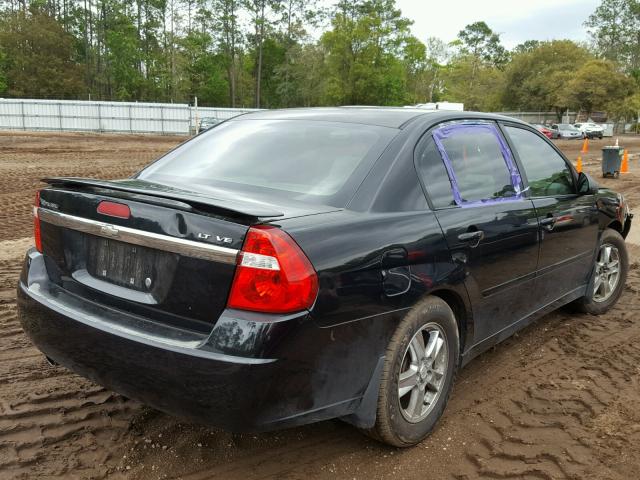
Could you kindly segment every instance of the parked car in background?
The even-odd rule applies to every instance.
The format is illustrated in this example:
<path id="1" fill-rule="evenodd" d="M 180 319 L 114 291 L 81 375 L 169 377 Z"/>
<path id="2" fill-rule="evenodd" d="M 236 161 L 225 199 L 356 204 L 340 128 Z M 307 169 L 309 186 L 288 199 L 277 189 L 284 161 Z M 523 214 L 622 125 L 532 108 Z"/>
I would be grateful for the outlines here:
<path id="1" fill-rule="evenodd" d="M 222 121 L 221 120 L 215 117 L 203 117 L 200 122 L 199 127 L 199 131 L 201 132 L 207 130 L 212 127 L 220 123 Z"/>
<path id="2" fill-rule="evenodd" d="M 553 138 L 553 134 L 551 130 L 545 126 L 541 124 L 532 124 L 536 129 L 548 138 Z"/>
<path id="3" fill-rule="evenodd" d="M 553 124 L 551 127 L 552 134 L 551 138 L 556 139 L 580 139 L 584 138 L 583 132 L 578 129 L 570 124 Z"/>
<path id="4" fill-rule="evenodd" d="M 586 123 L 578 123 L 574 124 L 574 127 L 580 130 L 585 138 L 597 138 L 602 139 L 604 132 L 604 127 L 600 125 L 596 124 L 592 122 L 588 122 Z"/>
<path id="5" fill-rule="evenodd" d="M 261 111 L 233 118 L 187 141 L 128 179 L 115 181 L 74 178 L 49 178 L 34 203 L 34 246 L 26 255 L 18 285 L 18 312 L 25 332 L 49 359 L 115 391 L 175 415 L 237 431 L 271 430 L 340 417 L 387 444 L 403 447 L 416 444 L 431 432 L 445 409 L 458 368 L 543 315 L 570 302 L 582 311 L 598 315 L 613 307 L 624 289 L 629 260 L 624 240 L 632 221 L 623 195 L 600 187 L 588 174 L 579 173 L 554 145 L 526 122 L 491 114 L 395 108 L 323 108 Z"/>

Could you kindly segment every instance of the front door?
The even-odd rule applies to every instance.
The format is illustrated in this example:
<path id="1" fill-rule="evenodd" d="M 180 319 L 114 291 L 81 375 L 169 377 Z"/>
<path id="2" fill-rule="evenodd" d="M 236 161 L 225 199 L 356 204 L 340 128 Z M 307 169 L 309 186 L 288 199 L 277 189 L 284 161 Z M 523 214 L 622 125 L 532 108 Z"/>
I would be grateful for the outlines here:
<path id="1" fill-rule="evenodd" d="M 598 240 L 598 215 L 594 195 L 578 195 L 573 174 L 567 162 L 547 141 L 531 131 L 514 126 L 505 126 L 505 130 L 517 155 L 527 180 L 540 227 L 540 249 L 536 287 L 536 294 L 542 307 L 568 294 L 584 287 L 588 281 L 593 265 L 593 260 Z"/>
<path id="2" fill-rule="evenodd" d="M 537 215 L 532 202 L 523 195 L 519 172 L 504 139 L 495 124 L 488 122 L 479 124 L 460 123 L 447 125 L 436 129 L 426 136 L 418 147 L 417 166 L 445 236 L 454 261 L 460 266 L 473 307 L 474 321 L 474 345 L 500 332 L 527 315 L 535 306 L 535 299 L 531 296 L 538 259 L 538 232 Z"/>

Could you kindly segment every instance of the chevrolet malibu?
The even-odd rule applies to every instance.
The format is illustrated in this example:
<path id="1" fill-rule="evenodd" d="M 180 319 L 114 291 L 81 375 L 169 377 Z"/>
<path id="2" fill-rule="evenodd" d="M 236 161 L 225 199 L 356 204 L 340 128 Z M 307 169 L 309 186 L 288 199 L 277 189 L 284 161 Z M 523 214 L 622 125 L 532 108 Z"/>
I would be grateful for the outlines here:
<path id="1" fill-rule="evenodd" d="M 624 287 L 629 263 L 624 240 L 632 220 L 623 196 L 599 187 L 586 173 L 578 174 L 559 150 L 533 127 L 510 118 L 478 113 L 372 108 L 329 108 L 254 112 L 225 121 L 173 150 L 128 180 L 108 181 L 77 178 L 50 178 L 36 196 L 34 210 L 35 248 L 28 250 L 18 285 L 19 313 L 25 332 L 48 359 L 109 388 L 171 414 L 236 431 L 270 430 L 339 417 L 394 447 L 415 445 L 428 435 L 445 409 L 458 369 L 482 352 L 547 313 L 566 304 L 589 314 L 603 314 L 617 301 Z"/>
<path id="2" fill-rule="evenodd" d="M 585 137 L 585 133 L 580 130 L 574 126 L 570 124 L 555 124 L 551 126 L 552 139 L 581 139 Z"/>

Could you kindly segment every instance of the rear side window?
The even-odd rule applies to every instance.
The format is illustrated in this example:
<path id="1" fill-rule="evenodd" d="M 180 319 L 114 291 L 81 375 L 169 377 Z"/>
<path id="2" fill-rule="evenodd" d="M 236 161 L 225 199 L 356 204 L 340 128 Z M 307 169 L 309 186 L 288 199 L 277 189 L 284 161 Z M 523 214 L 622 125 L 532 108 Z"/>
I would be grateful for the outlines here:
<path id="1" fill-rule="evenodd" d="M 451 185 L 448 174 L 439 151 L 432 136 L 426 134 L 419 143 L 415 151 L 415 163 L 418 174 L 424 185 L 430 200 L 434 208 L 442 208 L 455 205 Z"/>
<path id="2" fill-rule="evenodd" d="M 572 173 L 568 165 L 562 157 L 545 141 L 532 132 L 521 128 L 507 126 L 505 129 L 514 147 L 518 154 L 528 181 L 530 191 L 532 196 L 554 196 L 571 194 L 575 193 Z"/>
<path id="3" fill-rule="evenodd" d="M 493 124 L 453 124 L 433 130 L 433 138 L 441 156 L 450 181 L 455 204 L 461 205 L 520 198 L 521 182 L 519 173 L 506 144 Z"/>

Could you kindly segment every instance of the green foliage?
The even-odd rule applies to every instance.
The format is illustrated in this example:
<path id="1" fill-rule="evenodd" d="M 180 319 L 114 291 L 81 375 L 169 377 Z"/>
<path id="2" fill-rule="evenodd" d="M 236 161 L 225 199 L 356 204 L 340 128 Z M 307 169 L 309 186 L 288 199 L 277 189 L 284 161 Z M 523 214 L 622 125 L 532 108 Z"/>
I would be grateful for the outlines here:
<path id="1" fill-rule="evenodd" d="M 500 43 L 500 36 L 496 33 L 484 22 L 480 21 L 466 26 L 458 35 L 462 54 L 471 58 L 480 60 L 490 65 L 497 67 L 502 67 L 509 61 L 509 55 L 507 51 Z"/>
<path id="2" fill-rule="evenodd" d="M 514 54 L 505 71 L 505 85 L 502 95 L 502 102 L 507 109 L 537 111 L 564 110 L 572 105 L 567 93 L 567 85 L 583 65 L 594 57 L 587 50 L 568 40 L 541 42 L 535 47 Z"/>
<path id="3" fill-rule="evenodd" d="M 466 109 L 492 111 L 506 109 L 529 110 L 608 110 L 612 115 L 634 117 L 640 85 L 640 0 L 603 0 L 586 23 L 593 40 L 593 52 L 568 40 L 544 42 L 529 40 L 508 52 L 499 37 L 483 20 L 467 25 L 449 45 L 436 38 L 419 39 L 411 34 L 411 23 L 391 0 L 289 0 L 0 0 L 0 94 L 11 96 L 57 98 L 83 98 L 145 101 L 190 102 L 197 96 L 201 105 L 273 108 L 303 106 L 359 104 L 372 105 L 403 105 L 446 100 L 465 103 Z M 324 33 L 316 40 L 307 33 L 322 28 Z"/>
<path id="4" fill-rule="evenodd" d="M 499 35 L 492 31 L 485 22 L 477 22 L 466 26 L 458 35 L 458 39 L 451 45 L 458 51 L 443 69 L 445 89 L 443 96 L 445 100 L 464 103 L 466 108 L 471 110 L 492 111 L 499 110 L 501 106 L 500 99 L 504 84 L 504 69 L 509 57 L 508 53 L 501 44 Z"/>
<path id="5" fill-rule="evenodd" d="M 324 65 L 324 51 L 318 46 L 314 44 L 302 45 L 296 44 L 287 49 L 285 62 L 275 68 L 274 81 L 277 86 L 277 92 L 280 97 L 283 106 L 313 106 L 322 105 L 325 88 Z"/>
<path id="6" fill-rule="evenodd" d="M 179 44 L 180 57 L 182 61 L 179 69 L 185 72 L 178 97 L 189 99 L 197 96 L 200 103 L 206 105 L 224 105 L 228 101 L 229 85 L 226 70 L 227 59 L 221 53 L 215 54 L 209 51 L 209 46 L 211 42 L 210 34 L 193 30 L 182 39 Z"/>
<path id="7" fill-rule="evenodd" d="M 593 41 L 599 54 L 609 60 L 623 65 L 627 72 L 633 74 L 638 78 L 640 74 L 640 0 L 603 0 L 601 4 L 589 18 L 585 24 L 589 29 Z"/>
<path id="8" fill-rule="evenodd" d="M 6 66 L 6 56 L 0 49 L 0 94 L 4 94 L 8 87 L 6 73 L 5 74 Z"/>
<path id="9" fill-rule="evenodd" d="M 615 118 L 625 118 L 628 120 L 634 120 L 636 124 L 632 130 L 640 132 L 638 129 L 638 124 L 640 121 L 640 92 L 637 92 L 627 97 L 610 103 L 608 107 L 608 112 Z"/>
<path id="10" fill-rule="evenodd" d="M 527 53 L 535 50 L 540 46 L 541 42 L 537 40 L 527 40 L 521 44 L 517 45 L 514 49 L 512 53 L 517 54 Z"/>
<path id="11" fill-rule="evenodd" d="M 566 84 L 562 94 L 566 100 L 565 101 L 570 108 L 587 112 L 607 110 L 609 106 L 623 100 L 632 93 L 634 84 L 631 79 L 618 71 L 613 63 L 605 60 L 590 60 L 579 69 Z"/>
<path id="12" fill-rule="evenodd" d="M 417 47 L 417 40 L 411 36 L 409 28 L 412 22 L 402 16 L 400 10 L 396 9 L 394 0 L 361 0 L 339 2 L 337 14 L 332 18 L 332 29 L 323 34 L 320 42 L 326 53 L 326 103 L 342 105 L 349 104 L 358 104 L 403 105 L 406 100 L 407 71 L 424 59 L 424 50 Z"/>
<path id="13" fill-rule="evenodd" d="M 448 86 L 444 95 L 444 100 L 464 103 L 465 109 L 481 111 L 497 111 L 501 109 L 500 97 L 504 87 L 504 73 L 499 69 L 483 63 L 471 54 L 464 54 L 457 57 L 447 65 L 444 72 L 445 84 Z"/>
<path id="14" fill-rule="evenodd" d="M 0 45 L 2 45 L 3 83 L 8 94 L 14 96 L 71 98 L 82 92 L 82 75 L 79 67 L 73 60 L 74 53 L 73 48 L 74 38 L 63 30 L 60 24 L 45 12 L 33 6 L 30 10 L 7 13 L 0 19 Z"/>

